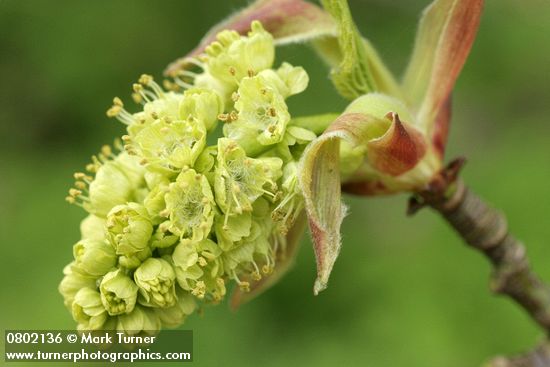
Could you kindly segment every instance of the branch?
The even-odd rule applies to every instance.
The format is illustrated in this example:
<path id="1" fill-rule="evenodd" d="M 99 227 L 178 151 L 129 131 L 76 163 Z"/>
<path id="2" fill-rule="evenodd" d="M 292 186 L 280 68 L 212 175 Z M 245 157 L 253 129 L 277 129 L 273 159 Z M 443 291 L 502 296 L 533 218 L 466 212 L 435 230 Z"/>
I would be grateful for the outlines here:
<path id="1" fill-rule="evenodd" d="M 550 366 L 550 342 L 545 342 L 532 351 L 529 352 L 520 356 L 510 358 L 502 357 L 498 357 L 486 364 L 486 367 L 546 367 Z"/>
<path id="2" fill-rule="evenodd" d="M 524 309 L 539 326 L 550 336 L 550 289 L 534 272 L 530 267 L 524 245 L 509 233 L 506 220 L 503 214 L 487 205 L 483 200 L 467 188 L 463 182 L 456 178 L 464 160 L 457 160 L 449 165 L 432 183 L 429 189 L 420 193 L 410 201 L 409 214 L 412 214 L 424 206 L 429 206 L 440 214 L 454 228 L 467 244 L 484 254 L 491 262 L 494 269 L 491 281 L 491 289 L 496 293 L 508 296 Z M 488 366 L 497 367 L 550 367 L 550 344 L 546 343 L 526 355 L 510 359 L 497 358 Z"/>

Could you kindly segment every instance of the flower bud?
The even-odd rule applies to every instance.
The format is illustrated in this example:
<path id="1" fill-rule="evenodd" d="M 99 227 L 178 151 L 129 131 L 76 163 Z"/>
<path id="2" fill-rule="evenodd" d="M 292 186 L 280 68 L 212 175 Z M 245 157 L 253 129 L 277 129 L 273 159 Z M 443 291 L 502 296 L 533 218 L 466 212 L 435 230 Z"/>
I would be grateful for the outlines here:
<path id="1" fill-rule="evenodd" d="M 147 247 L 153 231 L 153 227 L 146 208 L 142 205 L 132 202 L 127 204 L 114 207 L 108 214 L 106 224 L 106 233 L 111 245 L 115 248 L 118 255 L 131 256 L 143 250 Z"/>
<path id="2" fill-rule="evenodd" d="M 90 214 L 82 221 L 80 225 L 81 237 L 92 240 L 101 241 L 105 240 L 105 233 L 104 229 L 105 223 L 105 219 L 96 216 L 92 214 Z"/>
<path id="3" fill-rule="evenodd" d="M 98 216 L 105 217 L 110 210 L 115 206 L 131 201 L 136 194 L 138 189 L 143 186 L 143 170 L 139 165 L 135 158 L 130 156 L 126 153 L 122 153 L 113 161 L 107 161 L 99 166 L 94 179 L 89 186 L 89 201 L 84 202 L 84 206 L 89 212 Z"/>
<path id="4" fill-rule="evenodd" d="M 78 291 L 83 288 L 95 288 L 96 284 L 96 279 L 92 277 L 82 274 L 77 271 L 73 271 L 74 261 L 65 267 L 63 271 L 64 277 L 60 283 L 58 287 L 59 292 L 61 293 L 64 299 L 64 303 L 67 308 L 71 309 L 72 304 L 75 296 Z"/>
<path id="5" fill-rule="evenodd" d="M 160 331 L 161 323 L 159 318 L 153 309 L 137 305 L 132 312 L 118 316 L 117 319 L 116 329 L 118 332 L 122 332 L 128 335 L 139 335 L 143 333 L 147 335 L 153 335 Z"/>
<path id="6" fill-rule="evenodd" d="M 149 190 L 143 201 L 143 206 L 146 208 L 152 223 L 155 226 L 161 223 L 166 219 L 161 214 L 161 212 L 166 209 L 165 196 L 168 191 L 170 180 L 164 175 L 148 171 L 145 178 Z"/>
<path id="7" fill-rule="evenodd" d="M 130 270 L 135 269 L 140 266 L 141 263 L 147 259 L 152 256 L 152 247 L 148 246 L 142 250 L 133 254 L 128 256 L 124 255 L 119 256 L 118 260 L 120 266 Z"/>
<path id="8" fill-rule="evenodd" d="M 159 228 L 153 235 L 151 239 L 151 247 L 154 249 L 165 249 L 170 247 L 176 244 L 179 240 L 179 236 L 171 234 L 171 232 L 164 231 L 160 226 Z"/>
<path id="9" fill-rule="evenodd" d="M 110 316 L 125 314 L 132 312 L 136 303 L 138 287 L 122 270 L 118 269 L 105 275 L 101 282 L 99 287 L 101 295 L 101 301 Z"/>
<path id="10" fill-rule="evenodd" d="M 81 289 L 76 293 L 72 306 L 72 314 L 74 319 L 78 324 L 78 330 L 98 330 L 103 326 L 108 316 L 106 311 L 101 301 L 100 294 L 92 288 L 85 287 Z"/>
<path id="11" fill-rule="evenodd" d="M 198 121 L 204 125 L 207 131 L 212 131 L 216 126 L 218 119 L 218 115 L 223 112 L 223 102 L 219 95 L 213 91 L 205 89 L 194 88 L 185 91 L 184 96 L 180 104 L 180 116 L 184 119 Z"/>
<path id="12" fill-rule="evenodd" d="M 140 303 L 146 306 L 155 307 L 170 307 L 174 305 L 176 301 L 175 288 L 175 282 L 176 276 L 173 268 L 166 260 L 158 258 L 149 258 L 134 272 L 134 280 L 139 288 L 140 296 Z"/>
<path id="13" fill-rule="evenodd" d="M 217 36 L 217 41 L 208 46 L 205 51 L 206 71 L 216 79 L 226 84 L 235 85 L 246 76 L 257 73 L 272 66 L 274 59 L 274 47 L 272 35 L 265 31 L 260 22 L 253 22 L 248 36 L 240 36 L 237 32 L 228 30 L 220 32 Z"/>
<path id="14" fill-rule="evenodd" d="M 116 257 L 114 249 L 107 243 L 103 241 L 97 241 L 84 239 L 73 245 L 73 253 L 75 260 L 75 268 L 87 275 L 98 277 L 103 275 L 116 266 Z"/>

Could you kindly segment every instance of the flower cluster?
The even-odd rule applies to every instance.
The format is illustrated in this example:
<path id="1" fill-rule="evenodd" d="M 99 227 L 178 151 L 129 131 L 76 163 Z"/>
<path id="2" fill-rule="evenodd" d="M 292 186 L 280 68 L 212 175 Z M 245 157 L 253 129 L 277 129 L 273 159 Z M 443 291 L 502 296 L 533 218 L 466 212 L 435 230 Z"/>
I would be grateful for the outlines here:
<path id="1" fill-rule="evenodd" d="M 249 289 L 252 283 L 270 275 L 285 250 L 285 235 L 303 208 L 303 200 L 297 185 L 297 162 L 306 144 L 315 138 L 315 134 L 293 123 L 285 99 L 304 90 L 308 83 L 308 76 L 302 68 L 285 63 L 273 70 L 274 46 L 272 37 L 259 22 L 253 22 L 249 34 L 244 37 L 233 31 L 222 31 L 204 53 L 189 61 L 201 69 L 195 72 L 183 71 L 161 88 L 151 76 L 143 75 L 133 87 L 135 101 L 143 106 L 137 113 L 128 113 L 119 97 L 106 113 L 126 124 L 127 132 L 115 146 L 116 152 L 106 145 L 86 168 L 89 173 L 75 173 L 75 187 L 70 190 L 67 200 L 84 208 L 89 214 L 81 224 L 82 239 L 73 246 L 74 261 L 67 265 L 59 289 L 80 330 L 120 330 L 133 333 L 177 326 L 202 303 L 218 303 L 224 298 L 229 282 L 234 281 L 243 292 Z"/>

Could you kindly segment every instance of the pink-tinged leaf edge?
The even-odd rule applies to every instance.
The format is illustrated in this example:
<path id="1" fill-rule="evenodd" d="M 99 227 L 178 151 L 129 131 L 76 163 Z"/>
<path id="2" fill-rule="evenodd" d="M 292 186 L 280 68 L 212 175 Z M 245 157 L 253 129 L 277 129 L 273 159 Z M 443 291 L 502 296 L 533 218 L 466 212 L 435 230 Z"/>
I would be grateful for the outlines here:
<path id="1" fill-rule="evenodd" d="M 209 31 L 196 47 L 185 56 L 171 63 L 165 70 L 165 75 L 169 76 L 189 65 L 187 61 L 190 57 L 195 57 L 203 53 L 206 47 L 215 40 L 218 32 L 227 29 L 234 30 L 241 34 L 246 34 L 250 29 L 251 22 L 257 20 L 261 22 L 265 29 L 273 35 L 276 44 L 282 45 L 290 43 L 303 42 L 317 38 L 330 36 L 335 37 L 337 33 L 337 27 L 331 16 L 315 4 L 300 0 L 257 0 L 247 7 L 239 11 L 213 27 Z"/>

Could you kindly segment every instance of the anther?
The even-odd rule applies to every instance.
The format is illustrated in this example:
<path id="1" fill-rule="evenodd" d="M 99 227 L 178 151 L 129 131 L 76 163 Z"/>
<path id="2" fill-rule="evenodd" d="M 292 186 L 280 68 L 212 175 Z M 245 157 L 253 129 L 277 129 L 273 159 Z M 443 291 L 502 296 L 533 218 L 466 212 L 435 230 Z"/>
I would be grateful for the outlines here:
<path id="1" fill-rule="evenodd" d="M 234 110 L 230 112 L 229 117 L 230 122 L 235 121 L 238 119 L 238 112 Z"/>
<path id="2" fill-rule="evenodd" d="M 262 276 L 261 275 L 258 271 L 254 271 L 251 275 L 254 280 L 257 281 L 261 280 Z"/>
<path id="3" fill-rule="evenodd" d="M 77 197 L 81 195 L 82 193 L 83 192 L 79 190 L 74 188 L 71 188 L 69 191 L 69 195 L 73 197 Z"/>
<path id="4" fill-rule="evenodd" d="M 118 97 L 114 97 L 113 101 L 113 105 L 116 106 L 122 107 L 124 106 L 122 100 Z"/>
<path id="5" fill-rule="evenodd" d="M 108 157 L 113 155 L 111 147 L 107 145 L 103 145 L 101 149 L 101 153 L 105 156 Z"/>
<path id="6" fill-rule="evenodd" d="M 139 93 L 132 93 L 131 96 L 133 100 L 136 104 L 141 104 L 143 102 L 143 98 L 142 97 Z"/>
<path id="7" fill-rule="evenodd" d="M 142 74 L 139 79 L 138 82 L 143 85 L 145 86 L 149 86 L 149 84 L 153 81 L 153 77 L 147 74 Z"/>

